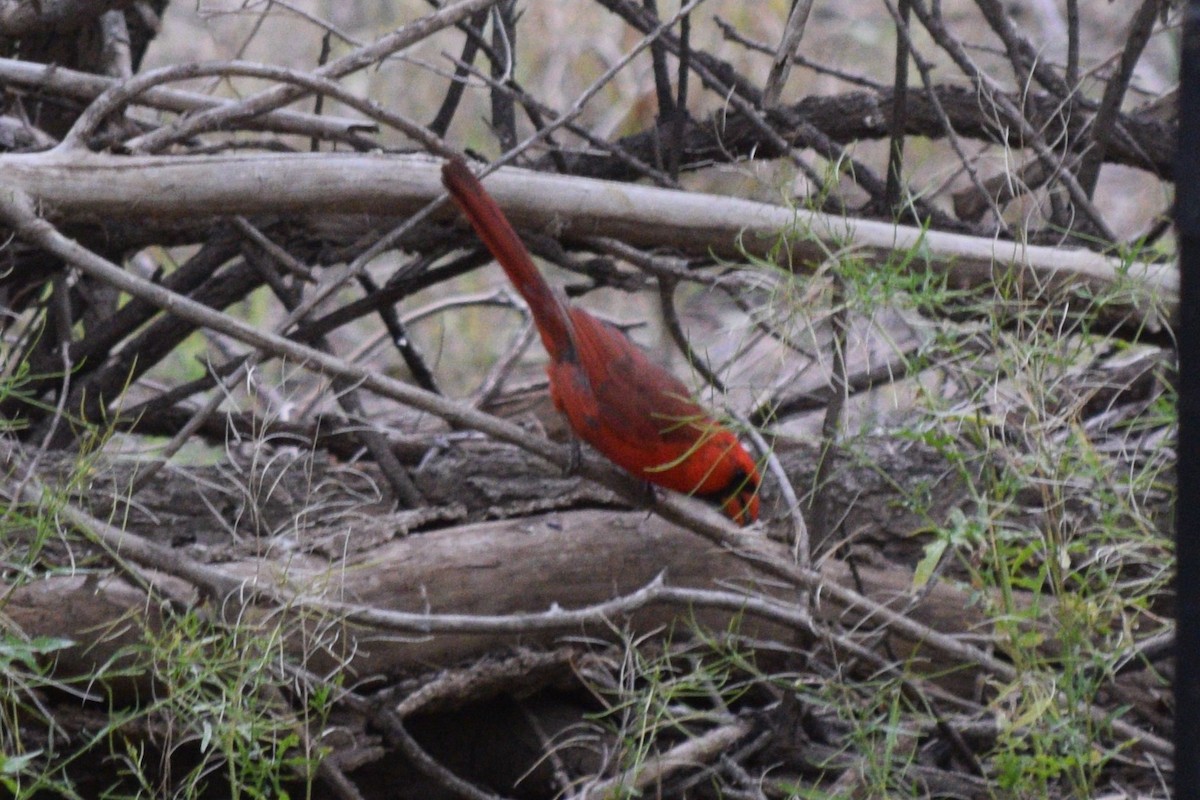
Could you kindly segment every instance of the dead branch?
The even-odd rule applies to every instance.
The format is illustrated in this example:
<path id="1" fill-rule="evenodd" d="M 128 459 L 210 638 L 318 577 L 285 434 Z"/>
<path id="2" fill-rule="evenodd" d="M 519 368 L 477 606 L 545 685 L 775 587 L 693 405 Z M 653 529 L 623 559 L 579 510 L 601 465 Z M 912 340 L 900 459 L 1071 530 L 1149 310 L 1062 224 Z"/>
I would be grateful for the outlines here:
<path id="1" fill-rule="evenodd" d="M 89 103 L 119 82 L 113 78 L 64 68 L 60 66 L 48 66 L 14 59 L 0 58 L 0 78 L 11 86 L 21 86 L 32 92 L 55 95 Z M 361 147 L 367 145 L 355 135 L 378 132 L 377 126 L 368 120 L 302 113 L 284 109 L 260 115 L 243 123 L 248 129 L 313 136 L 328 139 L 352 141 Z M 129 99 L 131 103 L 161 110 L 179 113 L 187 113 L 216 108 L 232 102 L 200 93 L 163 87 L 152 87 Z"/>
<path id="2" fill-rule="evenodd" d="M 1109 308 L 1129 326 L 1156 332 L 1173 313 L 1177 283 L 1174 269 L 1167 264 L 1127 263 L 1088 251 L 1033 246 L 861 220 L 849 224 L 845 218 L 725 197 L 502 169 L 488 179 L 488 187 L 516 224 L 537 228 L 551 219 L 564 237 L 605 236 L 644 246 L 668 246 L 692 253 L 713 253 L 734 259 L 742 250 L 762 257 L 776 245 L 781 229 L 795 232 L 789 242 L 795 264 L 821 264 L 831 251 L 849 250 L 878 259 L 919 248 L 930 255 L 920 266 L 942 270 L 954 287 L 973 288 L 996 285 L 999 274 L 1019 277 L 1029 298 L 1055 303 L 1061 291 L 1076 288 L 1099 293 L 1119 282 L 1136 281 L 1128 304 Z M 443 196 L 437 172 L 441 163 L 427 158 L 361 155 L 237 155 L 193 159 L 38 154 L 0 157 L 0 166 L 14 189 L 27 192 L 59 222 L 84 221 L 102 213 L 109 219 L 189 218 L 237 213 L 248 215 L 285 211 L 292 214 L 365 213 L 389 217 L 412 213 Z M 130 198 L 125 204 L 114 203 L 114 197 Z"/>

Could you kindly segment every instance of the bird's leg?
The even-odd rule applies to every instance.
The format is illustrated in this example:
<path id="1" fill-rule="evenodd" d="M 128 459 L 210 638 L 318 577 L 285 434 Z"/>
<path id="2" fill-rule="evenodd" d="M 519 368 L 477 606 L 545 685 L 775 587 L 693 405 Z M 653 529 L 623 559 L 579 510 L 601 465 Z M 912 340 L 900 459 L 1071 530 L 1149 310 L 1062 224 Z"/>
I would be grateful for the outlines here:
<path id="1" fill-rule="evenodd" d="M 641 497 L 632 496 L 628 499 L 632 501 L 640 500 L 640 503 L 635 503 L 635 509 L 645 511 L 647 521 L 654 516 L 655 511 L 666 492 L 649 481 L 642 481 L 642 488 Z"/>
<path id="2" fill-rule="evenodd" d="M 576 475 L 579 471 L 582 461 L 582 450 L 580 440 L 574 435 L 569 436 L 570 451 L 568 463 L 564 469 L 564 477 L 570 477 Z"/>

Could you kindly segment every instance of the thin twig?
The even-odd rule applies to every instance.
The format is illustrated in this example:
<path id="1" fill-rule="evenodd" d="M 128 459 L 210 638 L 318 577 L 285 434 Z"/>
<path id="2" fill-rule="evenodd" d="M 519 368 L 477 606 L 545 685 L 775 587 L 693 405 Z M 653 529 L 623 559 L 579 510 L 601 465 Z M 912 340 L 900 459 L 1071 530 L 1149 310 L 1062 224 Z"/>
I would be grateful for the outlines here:
<path id="1" fill-rule="evenodd" d="M 1066 0 L 1066 15 L 1068 44 L 1066 66 L 1064 71 L 1066 84 L 1072 95 L 1079 90 L 1080 78 L 1079 60 L 1080 46 L 1080 25 L 1079 0 Z"/>
<path id="2" fill-rule="evenodd" d="M 496 361 L 471 397 L 472 404 L 480 408 L 488 406 L 495 398 L 515 366 L 534 341 L 537 331 L 531 316 L 527 316 L 520 329 L 506 348 L 505 355 Z"/>
<path id="3" fill-rule="evenodd" d="M 80 101 L 90 102 L 122 82 L 115 78 L 72 70 L 59 65 L 45 65 L 0 57 L 0 80 L 14 87 L 22 87 L 48 95 L 58 95 Z M 318 116 L 289 110 L 276 110 L 261 115 L 243 123 L 250 129 L 309 136 L 348 142 L 361 149 L 376 146 L 360 134 L 377 132 L 377 127 L 368 120 L 339 117 Z M 178 113 L 193 113 L 226 105 L 230 101 L 191 91 L 153 87 L 130 99 L 131 104 Z"/>
<path id="4" fill-rule="evenodd" d="M 504 800 L 503 796 L 486 791 L 461 778 L 432 757 L 408 732 L 399 716 L 388 709 L 380 708 L 372 715 L 373 721 L 383 729 L 389 742 L 398 747 L 419 771 L 455 795 L 470 800 Z"/>
<path id="5" fill-rule="evenodd" d="M 361 426 L 355 434 L 362 442 L 382 472 L 392 492 L 393 499 L 406 508 L 417 508 L 423 504 L 423 497 L 404 467 L 391 449 L 386 436 L 378 427 L 370 423 L 354 383 L 336 379 L 332 381 L 336 400 L 349 419 L 360 421 Z M 284 324 L 288 327 L 303 320 L 306 315 L 299 310 L 303 305 L 301 292 L 285 285 L 270 264 L 248 252 L 247 260 L 261 272 L 278 299 L 288 313 L 288 318 Z M 333 348 L 328 339 L 321 337 L 313 341 L 313 346 L 321 351 L 333 354 Z"/>
<path id="6" fill-rule="evenodd" d="M 239 75 L 273 80 L 281 88 L 301 87 L 304 91 L 328 95 L 371 118 L 396 129 L 423 145 L 433 153 L 451 157 L 456 151 L 428 129 L 384 107 L 376 101 L 359 97 L 332 80 L 320 76 L 316 73 L 307 73 L 283 67 L 243 61 L 223 61 L 166 66 L 140 74 L 105 91 L 79 117 L 55 149 L 61 152 L 81 149 L 102 122 L 141 93 L 163 83 L 214 75 L 224 76 Z M 199 114 L 186 119 L 197 119 Z"/>
<path id="7" fill-rule="evenodd" d="M 277 85 L 216 109 L 207 110 L 176 121 L 152 133 L 129 140 L 125 145 L 133 152 L 154 152 L 201 132 L 226 127 L 231 121 L 257 116 L 284 106 L 304 95 L 307 89 L 294 85 Z M 497 0 L 461 0 L 434 13 L 416 20 L 385 36 L 372 44 L 356 50 L 311 73 L 311 78 L 332 80 L 363 69 L 445 28 L 463 20 L 478 11 L 492 5 Z"/>
<path id="8" fill-rule="evenodd" d="M 762 104 L 766 109 L 775 106 L 779 101 L 783 87 L 787 80 L 794 57 L 804 33 L 814 0 L 793 0 L 784 33 L 774 54 L 774 58 L 762 94 Z"/>
<path id="9" fill-rule="evenodd" d="M 602 800 L 609 797 L 635 795 L 685 769 L 694 768 L 720 758 L 722 754 L 752 732 L 753 726 L 749 721 L 740 720 L 720 726 L 697 737 L 688 739 L 665 753 L 648 759 L 629 770 L 609 779 L 590 784 L 577 796 L 579 800 Z"/>
<path id="10" fill-rule="evenodd" d="M 690 43 L 691 17 L 689 13 L 680 19 L 680 51 L 677 74 L 677 95 L 670 119 L 671 139 L 668 152 L 667 170 L 673 182 L 678 181 L 684 148 L 684 137 L 685 127 L 690 118 L 687 108 L 690 62 L 692 49 Z"/>
<path id="11" fill-rule="evenodd" d="M 825 547 L 831 542 L 834 532 L 833 516 L 835 504 L 829 487 L 840 446 L 841 418 L 848 392 L 846 376 L 846 355 L 849 311 L 846 305 L 845 290 L 842 278 L 836 275 L 832 278 L 833 286 L 832 300 L 833 310 L 830 319 L 833 334 L 830 346 L 832 365 L 830 377 L 831 394 L 821 426 L 821 447 L 818 466 L 814 480 L 814 490 L 810 501 L 816 532 L 818 547 Z"/>
<path id="12" fill-rule="evenodd" d="M 226 397 L 226 392 L 231 390 L 244 376 L 258 364 L 260 357 L 259 353 L 252 353 L 227 364 L 234 367 L 229 373 L 221 377 L 217 377 L 214 370 L 210 370 L 208 374 L 213 375 L 221 391 L 213 392 L 207 401 L 193 412 L 185 424 L 179 427 L 173 436 L 155 455 L 153 459 L 148 459 L 130 485 L 128 491 L 130 497 L 136 495 L 146 487 L 175 454 L 190 442 L 192 437 L 216 411 Z"/>
<path id="13" fill-rule="evenodd" d="M 431 132 L 440 137 L 445 136 L 460 104 L 466 88 L 466 78 L 469 73 L 465 66 L 473 61 L 480 48 L 482 38 L 477 31 L 486 23 L 488 11 L 482 11 L 471 17 L 469 25 L 460 25 L 467 33 L 459 59 L 460 64 L 455 66 L 455 73 L 448 86 L 446 94 L 438 111 L 427 127 Z"/>
<path id="14" fill-rule="evenodd" d="M 705 358 L 695 351 L 683 329 L 674 302 L 674 290 L 676 283 L 674 279 L 660 277 L 658 281 L 660 304 L 664 325 L 677 346 L 683 353 L 689 365 L 710 385 L 723 394 L 727 393 L 727 386 L 712 369 Z"/>
<path id="15" fill-rule="evenodd" d="M 498 56 L 492 58 L 491 75 L 497 84 L 503 85 L 509 82 L 516 71 L 517 41 L 515 0 L 499 0 L 491 10 L 493 50 Z M 516 146 L 517 138 L 515 107 L 510 94 L 494 91 L 490 94 L 491 116 L 491 126 L 502 149 L 509 150 Z"/>
<path id="16" fill-rule="evenodd" d="M 660 39 L 651 44 L 651 58 L 656 100 L 658 108 L 658 117 L 660 124 L 672 118 L 675 111 L 675 105 L 666 61 L 667 51 Z M 657 8 L 657 0 L 643 0 L 643 6 L 647 13 L 657 19 L 659 16 Z"/>
<path id="17" fill-rule="evenodd" d="M 792 53 L 791 58 L 794 64 L 807 68 L 817 73 L 836 78 L 852 85 L 859 86 L 878 92 L 887 88 L 884 84 L 859 74 L 847 72 L 836 67 L 812 61 L 799 53 Z M 722 17 L 716 16 L 713 20 L 722 33 L 723 37 L 729 41 L 739 44 L 753 51 L 773 57 L 778 50 L 766 43 L 750 38 Z"/>
<path id="18" fill-rule="evenodd" d="M 1059 174 L 1059 179 L 1070 195 L 1071 199 L 1105 241 L 1114 243 L 1118 240 L 1073 174 L 1063 167 L 1062 160 L 1051 151 L 1040 131 L 1033 126 L 1007 96 L 997 82 L 976 64 L 960 41 L 949 32 L 940 16 L 933 13 L 923 0 L 909 0 L 912 10 L 936 42 L 971 80 L 987 102 L 998 111 L 1002 122 L 1018 129 L 1026 143 L 1051 170 Z"/>
<path id="19" fill-rule="evenodd" d="M 1151 36 L 1161 4 L 1160 0 L 1144 0 L 1131 21 L 1117 71 L 1107 81 L 1100 105 L 1088 128 L 1090 143 L 1084 151 L 1077 172 L 1079 183 L 1089 197 L 1093 196 L 1109 144 L 1113 136 L 1120 107 L 1134 75 L 1134 71 Z"/>
<path id="20" fill-rule="evenodd" d="M 886 206 L 894 215 L 898 211 L 901 198 L 904 140 L 907 121 L 908 93 L 908 71 L 911 48 L 907 35 L 898 31 L 896 47 L 893 88 L 891 129 L 889 139 L 889 157 L 886 177 L 885 198 Z M 897 28 L 907 28 L 910 15 L 908 0 L 898 0 L 898 12 L 900 19 Z"/>
<path id="21" fill-rule="evenodd" d="M 432 370 L 412 338 L 408 333 L 405 321 L 400 318 L 392 304 L 382 304 L 376 308 L 393 345 L 397 349 L 413 377 L 421 387 L 436 394 L 442 394 Z M 368 296 L 379 292 L 380 288 L 368 274 L 364 273 L 357 276 L 357 281 Z"/>

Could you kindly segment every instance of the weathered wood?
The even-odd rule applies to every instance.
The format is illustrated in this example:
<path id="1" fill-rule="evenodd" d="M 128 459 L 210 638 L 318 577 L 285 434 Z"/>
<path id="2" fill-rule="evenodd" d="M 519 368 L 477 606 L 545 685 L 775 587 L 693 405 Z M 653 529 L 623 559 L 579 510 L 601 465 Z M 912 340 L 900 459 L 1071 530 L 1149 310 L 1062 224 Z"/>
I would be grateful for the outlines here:
<path id="1" fill-rule="evenodd" d="M 239 558 L 220 567 L 247 582 L 289 587 L 305 596 L 413 613 L 498 615 L 588 606 L 632 592 L 663 574 L 669 586 L 714 589 L 733 587 L 789 601 L 795 592 L 768 580 L 749 563 L 661 520 L 642 513 L 591 510 L 468 525 L 386 541 L 341 562 L 295 552 L 299 543 L 289 537 L 261 542 L 262 558 Z M 726 610 L 653 605 L 607 624 L 525 633 L 399 635 L 326 619 L 295 627 L 299 614 L 292 614 L 288 647 L 294 657 L 308 650 L 310 667 L 322 671 L 343 663 L 357 676 L 409 672 L 450 665 L 518 645 L 550 646 L 562 638 L 582 635 L 613 639 L 625 631 L 638 636 L 673 626 L 684 629 L 695 623 L 717 632 L 729 629 L 737 614 Z M 162 618 L 141 590 L 116 577 L 55 576 L 16 588 L 9 596 L 4 613 L 28 636 L 64 636 L 80 643 L 59 655 L 57 667 L 63 677 L 88 675 L 140 638 L 139 628 L 157 632 Z M 908 614 L 938 630 L 979 639 L 987 636 L 987 622 L 961 590 L 941 583 L 914 604 Z M 911 573 L 865 566 L 856 571 L 864 591 L 874 599 L 906 608 L 911 599 Z M 748 615 L 735 626 L 750 638 L 791 641 L 794 632 Z M 280 610 L 253 608 L 239 617 L 240 625 L 278 625 Z M 183 603 L 200 601 L 181 581 L 152 575 L 153 581 Z M 829 580 L 853 587 L 856 581 L 845 564 L 829 560 L 822 570 Z M 932 673 L 953 666 L 933 658 L 914 668 Z M 892 641 L 901 657 L 919 652 L 919 643 Z M 818 613 L 827 619 L 841 615 L 843 611 L 827 601 L 818 605 Z M 354 528 L 342 531 L 346 549 L 353 550 Z M 862 621 L 846 619 L 847 628 Z"/>
<path id="2" fill-rule="evenodd" d="M 640 246 L 677 248 L 686 252 L 737 258 L 747 253 L 766 257 L 778 247 L 780 231 L 794 231 L 789 241 L 793 263 L 801 266 L 821 263 L 830 249 L 852 248 L 863 257 L 886 259 L 892 252 L 922 252 L 919 268 L 941 271 L 954 288 L 994 286 L 1003 275 L 1016 278 L 1026 299 L 1057 303 L 1056 291 L 1069 286 L 1100 294 L 1119 283 L 1130 291 L 1130 306 L 1104 312 L 1155 333 L 1174 309 L 1178 281 L 1171 264 L 1129 263 L 1085 250 L 1034 246 L 865 220 L 848 221 L 840 217 L 735 198 L 503 168 L 487 179 L 487 187 L 516 225 L 539 227 L 551 222 L 567 241 L 590 236 L 610 236 Z M 53 151 L 30 155 L 0 155 L 0 168 L 10 189 L 25 192 L 57 222 L 77 224 L 89 220 L 189 220 L 233 214 L 363 214 L 384 218 L 408 215 L 443 195 L 438 174 L 441 161 L 430 157 L 369 154 L 233 154 L 188 158 L 148 156 L 126 157 Z"/>

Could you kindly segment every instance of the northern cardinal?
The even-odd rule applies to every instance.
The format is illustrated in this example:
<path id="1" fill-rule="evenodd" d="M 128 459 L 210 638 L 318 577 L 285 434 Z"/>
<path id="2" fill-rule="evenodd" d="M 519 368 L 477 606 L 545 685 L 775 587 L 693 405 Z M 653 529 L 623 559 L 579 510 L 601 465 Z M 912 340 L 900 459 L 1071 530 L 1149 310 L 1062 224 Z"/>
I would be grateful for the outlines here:
<path id="1" fill-rule="evenodd" d="M 560 299 L 543 278 L 503 212 L 462 159 L 454 157 L 443 166 L 442 177 L 447 190 L 528 305 L 551 361 L 547 367 L 552 400 L 577 436 L 634 476 L 673 490 L 694 495 L 720 506 L 736 522 L 747 524 L 758 519 L 760 477 L 755 464 L 735 435 L 692 400 L 683 382 L 651 360 L 620 331 Z"/>

